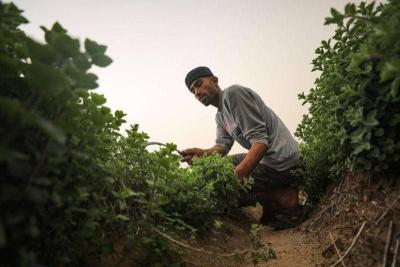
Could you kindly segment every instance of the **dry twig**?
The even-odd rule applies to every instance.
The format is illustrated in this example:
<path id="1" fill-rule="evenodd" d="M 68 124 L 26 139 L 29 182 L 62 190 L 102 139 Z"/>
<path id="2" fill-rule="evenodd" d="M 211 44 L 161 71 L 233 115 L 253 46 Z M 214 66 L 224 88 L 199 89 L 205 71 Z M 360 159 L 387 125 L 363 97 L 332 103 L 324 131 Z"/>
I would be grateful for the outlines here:
<path id="1" fill-rule="evenodd" d="M 202 248 L 198 248 L 192 247 L 189 245 L 179 241 L 160 231 L 156 229 L 153 229 L 153 231 L 172 242 L 173 243 L 184 248 L 201 253 L 209 255 L 214 255 L 222 257 L 230 257 L 242 254 L 249 252 L 249 249 L 238 251 L 231 253 L 218 253 L 205 250 Z"/>
<path id="2" fill-rule="evenodd" d="M 380 233 L 383 228 L 384 228 L 384 224 L 381 224 L 376 227 L 376 231 L 373 238 L 375 241 L 376 239 Z M 375 229 L 371 227 L 367 229 L 366 232 L 366 233 L 370 231 L 371 229 Z"/>
<path id="3" fill-rule="evenodd" d="M 333 230 L 337 230 L 349 228 L 353 228 L 353 225 L 344 225 L 340 226 L 335 226 L 331 229 Z"/>
<path id="4" fill-rule="evenodd" d="M 384 250 L 382 266 L 385 267 L 387 266 L 387 259 L 389 251 L 391 241 L 392 237 L 393 223 L 393 221 L 390 221 L 389 226 L 387 238 L 386 244 Z"/>
<path id="5" fill-rule="evenodd" d="M 329 207 L 326 207 L 318 213 L 320 214 L 315 218 L 311 222 L 308 226 L 309 227 L 310 227 L 315 223 L 321 219 L 327 212 L 329 212 L 332 207 L 331 206 L 327 206 Z"/>
<path id="6" fill-rule="evenodd" d="M 329 236 L 336 251 L 339 257 L 340 260 L 341 258 L 341 262 L 343 266 L 343 267 L 347 267 L 346 266 L 344 262 L 340 252 L 337 246 L 336 247 L 336 243 L 334 239 L 333 238 L 331 233 L 329 233 Z"/>
<path id="7" fill-rule="evenodd" d="M 360 235 L 366 224 L 366 221 L 364 221 L 357 234 L 353 240 L 351 244 L 342 257 L 332 265 L 330 266 L 333 267 L 334 267 L 340 263 L 349 253 L 353 247 Z"/>
<path id="8" fill-rule="evenodd" d="M 396 240 L 395 247 L 393 255 L 393 259 L 391 267 L 396 267 L 396 265 L 398 254 L 400 242 L 400 238 L 399 236 Z"/>
<path id="9" fill-rule="evenodd" d="M 377 225 L 378 225 L 378 224 L 387 214 L 389 210 L 393 208 L 396 203 L 400 200 L 400 195 L 399 197 L 395 199 L 393 203 L 388 207 L 387 208 L 381 216 L 376 220 L 374 224 Z"/>

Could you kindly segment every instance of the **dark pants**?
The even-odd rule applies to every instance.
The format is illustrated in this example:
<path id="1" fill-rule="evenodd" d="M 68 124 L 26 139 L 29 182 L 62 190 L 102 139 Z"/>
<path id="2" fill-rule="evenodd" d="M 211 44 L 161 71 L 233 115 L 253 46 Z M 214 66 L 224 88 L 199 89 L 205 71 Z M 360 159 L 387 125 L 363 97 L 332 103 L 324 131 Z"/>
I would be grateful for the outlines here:
<path id="1" fill-rule="evenodd" d="M 255 205 L 257 201 L 256 196 L 256 192 L 266 192 L 289 187 L 295 182 L 295 176 L 290 172 L 297 167 L 293 167 L 287 170 L 282 171 L 278 171 L 264 164 L 259 163 L 250 175 L 254 178 L 254 183 L 250 191 L 241 195 L 239 202 L 240 206 L 246 206 Z M 235 166 L 239 165 L 241 161 L 245 158 L 246 154 L 233 154 L 233 163 Z"/>

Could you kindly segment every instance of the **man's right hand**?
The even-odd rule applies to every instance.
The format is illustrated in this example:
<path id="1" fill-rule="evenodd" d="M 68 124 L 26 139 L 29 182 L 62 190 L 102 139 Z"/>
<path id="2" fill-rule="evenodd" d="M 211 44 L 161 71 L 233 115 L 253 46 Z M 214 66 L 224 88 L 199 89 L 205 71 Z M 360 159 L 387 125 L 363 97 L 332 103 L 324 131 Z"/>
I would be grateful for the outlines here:
<path id="1" fill-rule="evenodd" d="M 198 148 L 191 148 L 180 151 L 182 156 L 183 156 L 182 162 L 186 162 L 191 165 L 193 157 L 200 157 L 204 155 L 206 151 L 204 149 Z"/>

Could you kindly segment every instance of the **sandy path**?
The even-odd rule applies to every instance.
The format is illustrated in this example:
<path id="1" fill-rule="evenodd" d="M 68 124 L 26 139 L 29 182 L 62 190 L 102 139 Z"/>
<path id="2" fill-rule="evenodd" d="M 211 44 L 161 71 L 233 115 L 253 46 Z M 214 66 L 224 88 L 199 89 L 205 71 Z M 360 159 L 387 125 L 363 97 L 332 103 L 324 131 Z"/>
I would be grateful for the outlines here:
<path id="1" fill-rule="evenodd" d="M 274 250 L 278 258 L 269 261 L 268 264 L 260 264 L 260 266 L 279 267 L 304 267 L 321 266 L 326 260 L 322 255 L 318 244 L 307 238 L 307 234 L 295 229 L 290 229 L 278 231 L 273 231 L 269 226 L 263 226 L 261 235 L 263 242 L 267 243 L 267 242 L 271 243 Z M 253 217 L 256 221 L 261 215 L 261 208 L 248 208 L 246 211 L 248 217 Z"/>
<path id="2" fill-rule="evenodd" d="M 263 242 L 270 242 L 278 258 L 269 261 L 268 266 L 273 267 L 291 267 L 320 266 L 325 260 L 321 254 L 320 250 L 316 244 L 307 239 L 305 234 L 293 229 L 278 231 L 272 231 L 269 229 L 263 229 L 262 238 Z"/>
<path id="3" fill-rule="evenodd" d="M 303 232 L 296 229 L 289 229 L 278 231 L 273 231 L 269 226 L 262 226 L 261 231 L 261 239 L 263 243 L 271 243 L 277 257 L 276 259 L 270 259 L 267 263 L 261 262 L 257 266 L 280 267 L 310 267 L 323 266 L 327 259 L 324 258 L 321 253 L 322 249 L 318 247 L 318 244 L 310 238 Z M 214 251 L 218 253 L 229 253 L 235 250 L 242 250 L 250 247 L 249 233 L 251 224 L 257 223 L 263 209 L 260 207 L 247 207 L 242 209 L 242 213 L 243 217 L 232 220 L 225 221 L 228 231 L 211 234 L 199 242 L 192 245 L 195 247 L 201 247 L 208 251 Z M 200 267 L 241 267 L 254 266 L 251 262 L 251 258 L 248 258 L 244 261 L 238 261 L 232 257 L 224 258 L 198 253 L 190 253 L 185 256 L 185 261 L 187 266 Z"/>

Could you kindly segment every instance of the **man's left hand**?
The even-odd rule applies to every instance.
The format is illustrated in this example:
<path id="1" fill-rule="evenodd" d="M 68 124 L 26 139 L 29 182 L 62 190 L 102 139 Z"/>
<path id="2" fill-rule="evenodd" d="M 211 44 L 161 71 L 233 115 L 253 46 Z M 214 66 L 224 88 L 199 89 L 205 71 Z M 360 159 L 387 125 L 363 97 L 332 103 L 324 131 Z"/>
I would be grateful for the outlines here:
<path id="1" fill-rule="evenodd" d="M 238 165 L 234 170 L 235 175 L 239 177 L 241 183 L 243 183 L 244 179 L 244 177 L 248 176 L 248 174 L 246 174 L 251 172 L 249 171 L 248 171 L 240 165 Z"/>
<path id="2" fill-rule="evenodd" d="M 236 166 L 234 172 L 240 179 L 242 182 L 244 177 L 249 176 L 254 169 L 257 165 L 265 153 L 267 149 L 267 146 L 263 143 L 256 143 L 254 144 L 253 144 L 249 151 L 243 160 L 240 164 Z"/>

